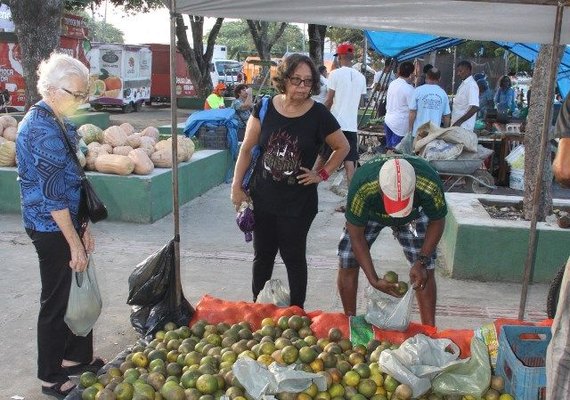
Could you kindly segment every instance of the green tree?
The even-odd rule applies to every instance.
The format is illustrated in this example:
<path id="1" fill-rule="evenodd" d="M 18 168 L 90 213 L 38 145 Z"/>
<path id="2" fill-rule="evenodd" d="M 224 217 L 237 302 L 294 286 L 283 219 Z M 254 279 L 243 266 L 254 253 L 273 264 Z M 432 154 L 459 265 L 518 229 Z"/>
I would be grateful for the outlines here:
<path id="1" fill-rule="evenodd" d="M 356 45 L 355 49 L 358 54 L 359 50 L 359 44 L 363 44 L 364 38 L 363 31 L 358 29 L 335 27 L 329 27 L 327 31 L 327 36 L 332 42 L 337 44 L 348 41 Z"/>
<path id="2" fill-rule="evenodd" d="M 327 25 L 308 24 L 309 48 L 309 54 L 314 63 L 318 66 L 323 64 L 323 57 L 325 36 L 327 31 Z"/>
<path id="3" fill-rule="evenodd" d="M 22 53 L 22 64 L 26 85 L 26 108 L 40 99 L 36 86 L 37 82 L 36 70 L 41 60 L 47 58 L 59 46 L 60 28 L 61 20 L 64 9 L 73 10 L 84 9 L 93 5 L 100 5 L 105 0 L 4 0 L 11 10 L 16 32 Z M 160 0 L 109 0 L 112 4 L 122 7 L 127 11 L 148 11 L 164 5 Z"/>
<path id="4" fill-rule="evenodd" d="M 284 22 L 280 23 L 254 20 L 246 20 L 257 51 L 261 60 L 270 60 L 271 51 L 278 41 L 283 35 L 288 24 Z"/>
<path id="5" fill-rule="evenodd" d="M 98 21 L 94 19 L 86 11 L 80 10 L 82 11 L 74 12 L 74 14 L 82 17 L 85 21 L 88 31 L 88 39 L 93 42 L 110 43 L 124 43 L 124 32 L 113 25 L 105 22 L 106 21 Z"/>
<path id="6" fill-rule="evenodd" d="M 239 20 L 237 21 L 230 21 L 223 24 L 217 39 L 217 43 L 226 45 L 228 49 L 228 56 L 231 58 L 240 59 L 245 55 L 256 54 L 257 52 L 252 36 L 249 34 L 250 30 L 245 20 Z M 303 35 L 301 30 L 295 25 L 287 24 L 282 36 L 276 42 L 271 51 L 272 55 L 281 55 L 287 51 L 302 51 L 303 45 Z M 269 35 L 274 35 L 278 25 L 272 23 L 269 27 Z"/>
<path id="7" fill-rule="evenodd" d="M 190 78 L 199 97 L 206 97 L 210 92 L 212 88 L 212 84 L 209 67 L 212 59 L 214 46 L 219 32 L 222 26 L 223 18 L 217 18 L 214 26 L 207 35 L 207 40 L 204 36 L 204 17 L 196 16 L 190 16 L 191 31 L 194 47 L 191 46 L 186 33 L 187 29 L 181 14 L 177 14 L 176 21 L 176 27 L 177 47 L 187 63 L 190 73 Z M 204 48 L 204 41 L 207 43 Z"/>

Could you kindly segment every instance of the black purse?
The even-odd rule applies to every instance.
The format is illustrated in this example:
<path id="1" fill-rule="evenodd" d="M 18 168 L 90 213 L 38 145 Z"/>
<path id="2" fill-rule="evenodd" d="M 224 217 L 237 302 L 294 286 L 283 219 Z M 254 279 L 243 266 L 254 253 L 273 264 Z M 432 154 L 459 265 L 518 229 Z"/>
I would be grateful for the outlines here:
<path id="1" fill-rule="evenodd" d="M 67 135 L 65 127 L 57 117 L 51 111 L 44 107 L 35 104 L 35 107 L 44 111 L 52 116 L 60 128 L 67 148 L 71 155 L 75 163 L 81 178 L 81 190 L 79 212 L 79 218 L 81 226 L 81 233 L 83 233 L 87 225 L 88 221 L 95 223 L 105 219 L 108 217 L 108 212 L 104 204 L 97 195 L 94 189 L 86 176 L 77 156 L 76 152 Z"/>

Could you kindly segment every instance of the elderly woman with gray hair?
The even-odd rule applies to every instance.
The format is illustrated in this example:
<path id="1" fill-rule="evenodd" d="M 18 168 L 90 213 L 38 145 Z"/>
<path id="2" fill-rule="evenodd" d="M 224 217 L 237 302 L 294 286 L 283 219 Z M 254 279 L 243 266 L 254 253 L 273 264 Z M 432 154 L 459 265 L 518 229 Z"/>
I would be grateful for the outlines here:
<path id="1" fill-rule="evenodd" d="M 86 337 L 74 336 L 64 321 L 73 271 L 84 271 L 88 264 L 87 254 L 94 250 L 94 241 L 89 228 L 81 232 L 79 213 L 81 179 L 76 165 L 65 143 L 64 133 L 73 145 L 78 146 L 78 137 L 75 127 L 66 120 L 88 96 L 89 70 L 79 61 L 67 55 L 55 53 L 39 65 L 37 88 L 43 99 L 27 112 L 19 126 L 16 146 L 23 221 L 24 226 L 35 247 L 38 256 L 41 282 L 40 308 L 37 326 L 38 360 L 38 377 L 42 382 L 42 393 L 60 398 L 64 397 L 75 387 L 68 377 L 88 370 L 96 371 L 104 365 L 103 359 L 93 357 L 93 342 L 92 331 Z M 57 120 L 66 128 L 65 134 L 60 127 Z"/>

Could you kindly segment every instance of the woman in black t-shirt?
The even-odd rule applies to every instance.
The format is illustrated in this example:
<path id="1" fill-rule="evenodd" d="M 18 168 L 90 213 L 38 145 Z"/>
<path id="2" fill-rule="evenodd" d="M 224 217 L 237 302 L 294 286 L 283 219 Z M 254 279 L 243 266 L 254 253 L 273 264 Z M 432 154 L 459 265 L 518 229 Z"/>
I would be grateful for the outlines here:
<path id="1" fill-rule="evenodd" d="M 268 102 L 267 109 L 260 122 L 261 102 L 257 105 L 247 123 L 246 132 L 236 164 L 231 192 L 231 200 L 238 210 L 243 202 L 253 201 L 255 222 L 254 235 L 254 253 L 252 288 L 254 301 L 272 275 L 276 255 L 279 251 L 287 269 L 290 291 L 290 304 L 303 308 L 306 294 L 307 279 L 306 240 L 310 226 L 317 212 L 317 184 L 325 179 L 340 166 L 349 149 L 349 145 L 336 120 L 324 105 L 315 102 L 309 97 L 319 93 L 319 74 L 310 58 L 299 54 L 293 54 L 280 65 L 273 82 L 279 93 Z M 258 144 L 263 152 L 257 161 L 250 188 L 251 199 L 242 188 L 243 177 L 251 161 L 251 149 Z M 324 142 L 334 150 L 323 167 L 318 170 L 313 169 L 319 149 Z"/>

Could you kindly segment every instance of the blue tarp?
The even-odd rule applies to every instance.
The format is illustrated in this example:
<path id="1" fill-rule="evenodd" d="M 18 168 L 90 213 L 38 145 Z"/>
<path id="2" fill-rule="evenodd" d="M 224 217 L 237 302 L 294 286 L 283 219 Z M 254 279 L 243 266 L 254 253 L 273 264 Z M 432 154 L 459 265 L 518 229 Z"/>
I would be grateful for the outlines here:
<path id="1" fill-rule="evenodd" d="M 386 32 L 382 31 L 365 31 L 370 46 L 376 50 L 380 54 L 394 58 L 399 62 L 410 60 L 435 50 L 451 47 L 460 44 L 466 40 L 441 37 L 431 35 L 415 33 Z"/>
<path id="2" fill-rule="evenodd" d="M 237 131 L 238 125 L 237 121 L 234 117 L 236 111 L 232 108 L 225 109 L 221 109 L 198 111 L 191 114 L 186 121 L 184 129 L 184 133 L 187 137 L 191 137 L 195 136 L 200 127 L 204 124 L 209 127 L 216 127 L 224 125 L 227 129 L 227 140 L 229 149 L 234 159 L 237 159 L 238 151 L 238 140 Z"/>
<path id="3" fill-rule="evenodd" d="M 370 46 L 379 53 L 385 56 L 396 58 L 399 62 L 413 59 L 433 51 L 454 46 L 464 42 L 464 40 L 414 33 L 391 32 L 375 31 L 365 31 Z M 529 44 L 494 41 L 494 43 L 532 63 L 536 61 L 540 48 L 540 44 Z M 557 83 L 562 97 L 566 97 L 570 89 L 570 49 L 567 45 L 559 68 L 557 79 Z"/>

